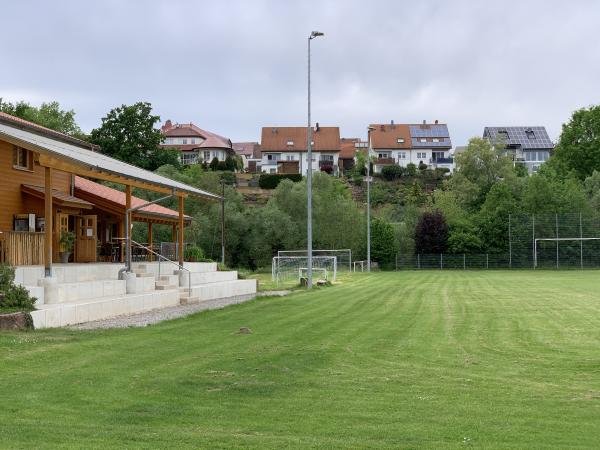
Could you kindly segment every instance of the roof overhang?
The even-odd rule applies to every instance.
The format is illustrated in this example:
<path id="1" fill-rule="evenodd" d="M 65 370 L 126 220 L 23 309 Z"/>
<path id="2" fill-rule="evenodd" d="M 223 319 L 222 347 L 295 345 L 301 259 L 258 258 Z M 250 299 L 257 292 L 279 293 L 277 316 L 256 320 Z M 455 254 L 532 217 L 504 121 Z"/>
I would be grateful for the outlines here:
<path id="1" fill-rule="evenodd" d="M 137 187 L 155 192 L 168 193 L 183 197 L 192 196 L 218 201 L 222 200 L 221 196 L 189 186 L 135 166 L 122 162 L 82 146 L 77 146 L 36 132 L 24 125 L 19 125 L 0 116 L 0 139 L 38 153 L 37 163 L 43 166 L 75 174 Z"/>

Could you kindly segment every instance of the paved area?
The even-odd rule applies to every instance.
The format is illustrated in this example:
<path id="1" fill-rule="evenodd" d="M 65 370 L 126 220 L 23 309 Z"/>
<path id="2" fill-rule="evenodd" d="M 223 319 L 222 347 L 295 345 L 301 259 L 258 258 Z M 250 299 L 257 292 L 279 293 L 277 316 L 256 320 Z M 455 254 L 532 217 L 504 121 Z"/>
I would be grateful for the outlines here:
<path id="1" fill-rule="evenodd" d="M 164 321 L 186 316 L 200 311 L 212 309 L 219 309 L 230 305 L 244 302 L 253 299 L 255 295 L 246 295 L 234 297 L 204 301 L 196 304 L 182 305 L 153 310 L 137 314 L 118 316 L 113 318 L 84 323 L 75 325 L 69 327 L 70 329 L 89 330 L 93 329 L 112 328 L 142 327 Z"/>

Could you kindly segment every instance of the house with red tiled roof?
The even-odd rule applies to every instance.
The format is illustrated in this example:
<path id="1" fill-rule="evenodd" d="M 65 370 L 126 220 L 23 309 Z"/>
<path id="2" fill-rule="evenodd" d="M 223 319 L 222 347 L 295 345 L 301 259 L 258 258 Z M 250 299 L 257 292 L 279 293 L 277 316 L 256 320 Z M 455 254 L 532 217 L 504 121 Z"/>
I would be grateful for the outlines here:
<path id="1" fill-rule="evenodd" d="M 340 141 L 339 166 L 340 171 L 344 173 L 354 167 L 356 159 L 356 153 L 362 150 L 366 152 L 366 148 L 368 147 L 368 143 L 364 141 L 359 138 L 341 138 Z"/>
<path id="2" fill-rule="evenodd" d="M 369 142 L 371 159 L 374 159 L 373 167 L 374 173 L 379 173 L 384 166 L 395 164 L 404 167 L 411 163 L 417 166 L 423 164 L 433 168 L 444 167 L 452 170 L 453 162 L 449 155 L 449 151 L 452 147 L 447 125 L 436 122 L 428 124 L 425 120 L 420 124 L 398 124 L 392 121 L 388 124 L 372 124 L 369 128 Z"/>
<path id="3" fill-rule="evenodd" d="M 255 173 L 258 171 L 256 167 L 260 167 L 260 162 L 261 158 L 260 151 L 260 144 L 257 142 L 238 142 L 232 144 L 233 149 L 236 154 L 237 155 L 242 158 L 243 166 L 245 170 L 251 173 Z"/>
<path id="4" fill-rule="evenodd" d="M 164 137 L 163 147 L 176 148 L 181 152 L 181 163 L 187 165 L 202 162 L 210 163 L 215 157 L 219 161 L 224 161 L 229 156 L 235 155 L 231 140 L 212 132 L 202 129 L 190 122 L 183 124 L 177 123 L 173 124 L 170 119 L 161 127 L 161 131 Z"/>
<path id="5" fill-rule="evenodd" d="M 309 166 L 306 155 L 308 146 L 308 132 L 307 127 L 263 127 L 261 135 L 261 151 L 262 155 L 261 166 L 262 172 L 271 173 L 299 173 L 303 175 L 307 175 Z M 313 172 L 320 171 L 336 175 L 340 173 L 338 169 L 340 148 L 340 134 L 339 127 L 320 127 L 317 123 L 312 133 L 312 161 L 310 165 Z"/>

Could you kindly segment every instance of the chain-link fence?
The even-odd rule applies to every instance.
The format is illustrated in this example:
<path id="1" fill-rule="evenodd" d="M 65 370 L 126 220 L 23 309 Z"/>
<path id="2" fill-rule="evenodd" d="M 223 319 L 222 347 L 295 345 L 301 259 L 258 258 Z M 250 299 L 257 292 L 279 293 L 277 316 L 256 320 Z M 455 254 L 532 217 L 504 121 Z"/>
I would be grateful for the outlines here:
<path id="1" fill-rule="evenodd" d="M 396 258 L 396 269 L 512 269 L 554 268 L 559 269 L 587 269 L 600 268 L 600 219 L 597 215 L 566 214 L 511 215 L 507 218 L 508 226 L 506 240 L 507 246 L 506 253 L 492 254 L 419 254 L 413 255 L 399 254 Z"/>

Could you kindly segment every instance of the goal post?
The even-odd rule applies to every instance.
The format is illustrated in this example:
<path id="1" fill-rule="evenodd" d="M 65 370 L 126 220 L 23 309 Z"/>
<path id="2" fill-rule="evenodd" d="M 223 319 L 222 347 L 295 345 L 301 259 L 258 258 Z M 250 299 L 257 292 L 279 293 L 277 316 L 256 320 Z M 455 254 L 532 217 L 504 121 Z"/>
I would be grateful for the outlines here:
<path id="1" fill-rule="evenodd" d="M 275 256 L 272 260 L 272 280 L 278 284 L 285 281 L 300 280 L 302 273 L 307 271 L 308 259 L 306 256 Z M 331 281 L 335 281 L 337 277 L 337 256 L 313 256 L 312 261 L 312 267 L 314 272 L 326 274 L 326 277 L 331 276 Z"/>
<path id="2" fill-rule="evenodd" d="M 337 257 L 336 259 L 338 270 L 346 270 L 351 273 L 352 269 L 352 249 L 317 249 L 312 251 L 313 258 L 323 256 Z M 307 257 L 307 250 L 281 250 L 276 253 L 278 257 L 294 256 L 299 257 Z"/>
<path id="3" fill-rule="evenodd" d="M 581 243 L 580 248 L 580 265 L 583 269 L 583 241 L 589 241 L 600 240 L 600 237 L 586 237 L 570 238 L 534 238 L 534 246 L 533 265 L 534 269 L 538 267 L 538 242 L 546 241 L 557 242 L 556 257 L 556 265 L 558 269 L 559 264 L 559 260 L 558 243 L 561 241 L 576 241 Z"/>

